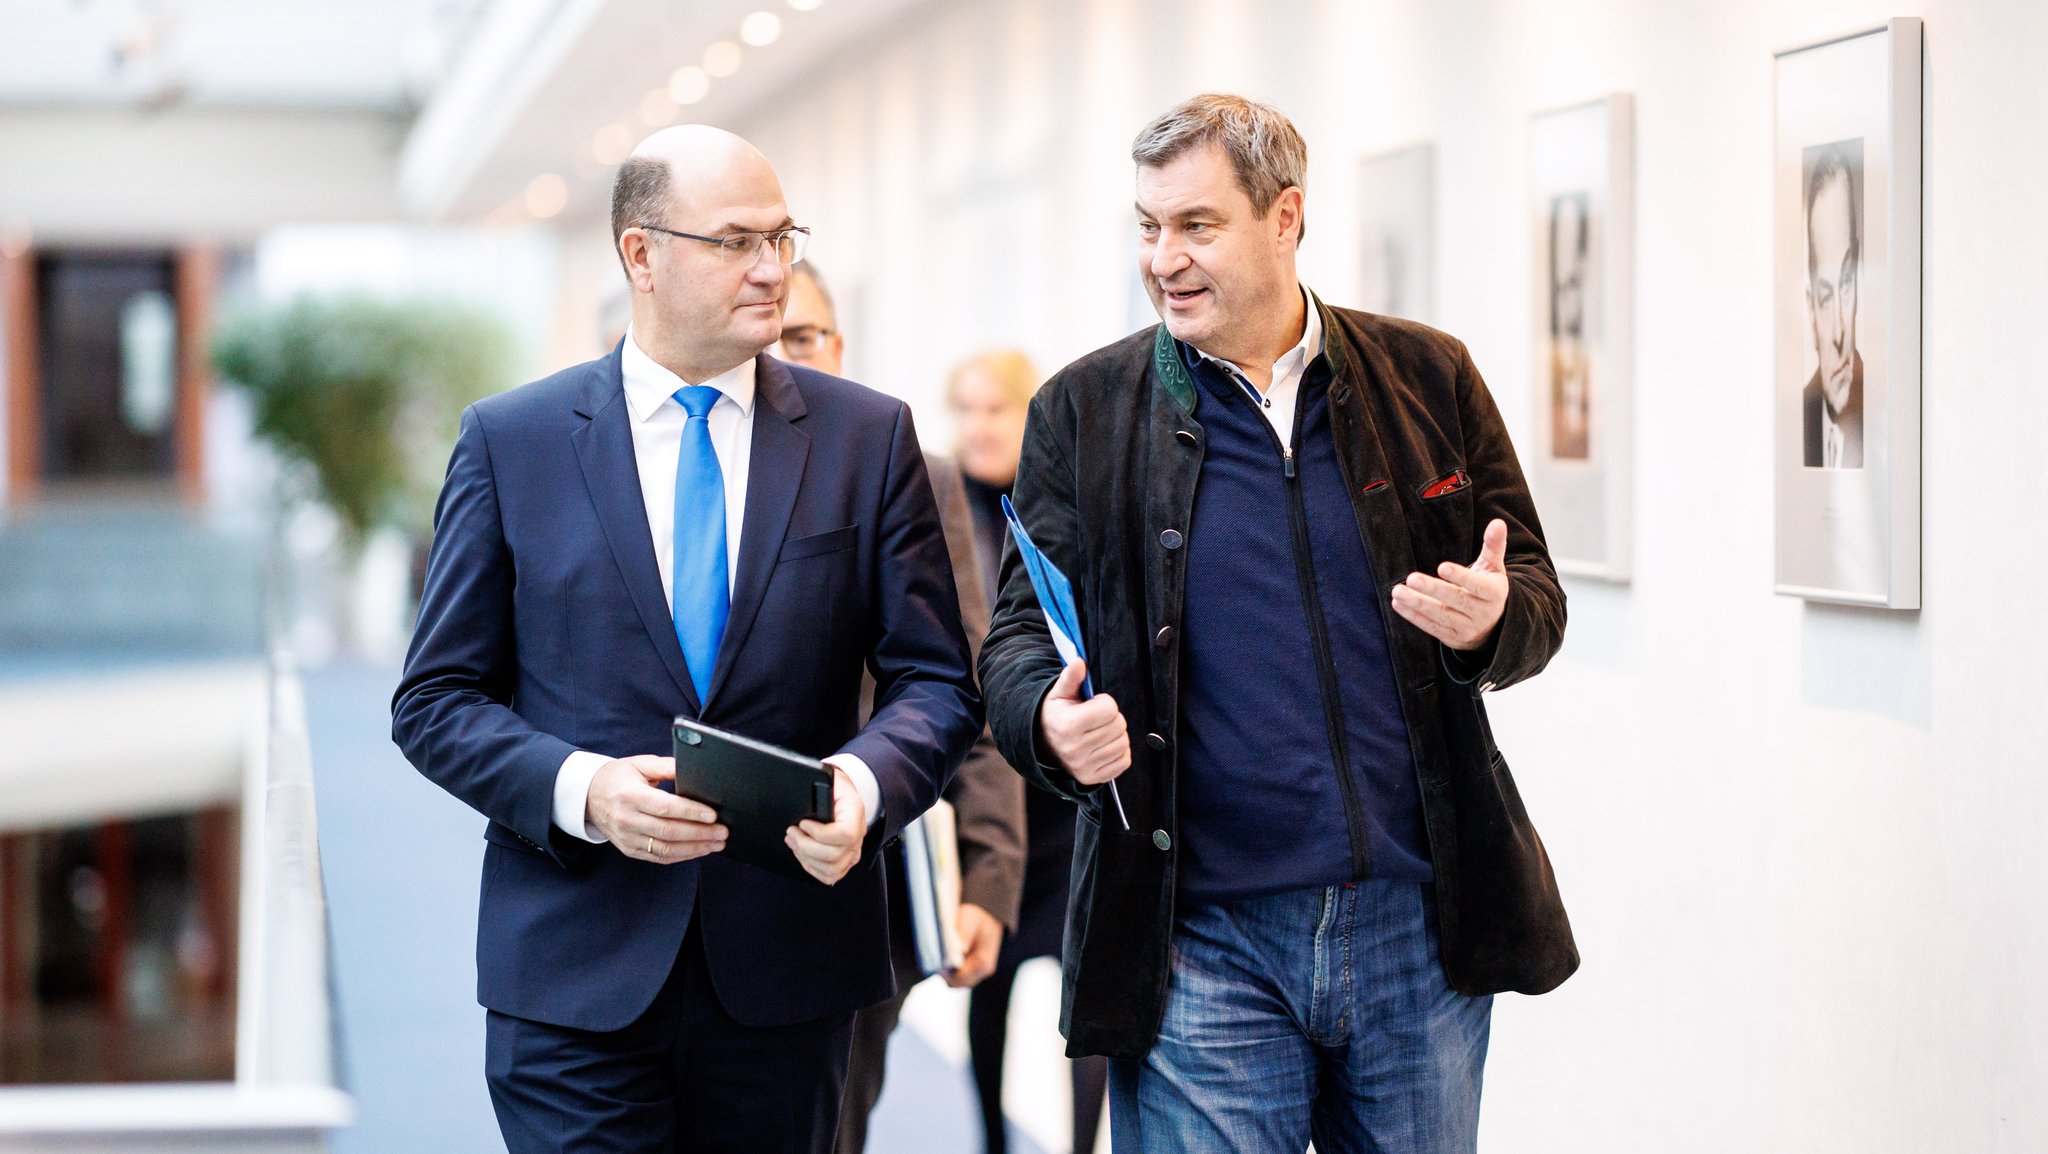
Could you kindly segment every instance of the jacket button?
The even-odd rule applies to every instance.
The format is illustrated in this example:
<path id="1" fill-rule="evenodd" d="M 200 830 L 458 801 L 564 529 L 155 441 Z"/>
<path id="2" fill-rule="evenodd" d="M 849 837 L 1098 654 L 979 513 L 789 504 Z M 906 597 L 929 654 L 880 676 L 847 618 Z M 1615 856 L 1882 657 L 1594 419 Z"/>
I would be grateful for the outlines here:
<path id="1" fill-rule="evenodd" d="M 1171 837 L 1162 829 L 1155 829 L 1151 835 L 1151 839 L 1156 848 L 1162 851 L 1168 851 L 1171 846 Z"/>
<path id="2" fill-rule="evenodd" d="M 1175 435 L 1178 440 L 1189 446 L 1193 446 L 1197 444 L 1198 440 L 1194 433 L 1188 430 L 1183 429 L 1176 431 Z"/>
<path id="3" fill-rule="evenodd" d="M 1167 743 L 1163 735 L 1153 732 L 1146 735 L 1144 739 L 1147 746 L 1154 751 L 1164 751 Z"/>
<path id="4" fill-rule="evenodd" d="M 1184 540 L 1183 536 L 1178 530 L 1169 528 L 1163 531 L 1159 537 L 1160 544 L 1168 551 L 1178 550 L 1182 545 Z"/>
<path id="5" fill-rule="evenodd" d="M 1173 626 L 1168 625 L 1163 627 L 1155 634 L 1155 644 L 1159 647 L 1164 648 L 1171 645 L 1174 639 L 1175 631 Z"/>

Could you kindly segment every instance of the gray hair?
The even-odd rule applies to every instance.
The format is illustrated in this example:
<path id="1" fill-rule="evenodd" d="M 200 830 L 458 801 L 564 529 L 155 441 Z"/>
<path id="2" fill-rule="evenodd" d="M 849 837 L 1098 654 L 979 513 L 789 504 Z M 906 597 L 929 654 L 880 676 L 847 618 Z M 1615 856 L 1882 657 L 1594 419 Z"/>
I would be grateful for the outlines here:
<path id="1" fill-rule="evenodd" d="M 812 261 L 805 260 L 791 266 L 790 274 L 792 278 L 801 276 L 809 281 L 821 298 L 828 313 L 837 321 L 836 305 L 824 277 Z"/>
<path id="2" fill-rule="evenodd" d="M 1234 175 L 1259 216 L 1264 217 L 1282 192 L 1289 187 L 1306 188 L 1307 144 L 1286 116 L 1274 107 L 1231 94 L 1207 93 L 1190 98 L 1159 116 L 1140 132 L 1132 144 L 1131 159 L 1140 167 L 1161 167 L 1191 150 L 1211 144 L 1220 145 L 1232 164 Z"/>
<path id="3" fill-rule="evenodd" d="M 612 193 L 611 224 L 615 254 L 625 269 L 625 258 L 618 245 L 625 229 L 651 223 L 664 212 L 669 199 L 671 175 L 669 164 L 664 160 L 646 156 L 631 156 L 623 162 L 617 172 Z"/>

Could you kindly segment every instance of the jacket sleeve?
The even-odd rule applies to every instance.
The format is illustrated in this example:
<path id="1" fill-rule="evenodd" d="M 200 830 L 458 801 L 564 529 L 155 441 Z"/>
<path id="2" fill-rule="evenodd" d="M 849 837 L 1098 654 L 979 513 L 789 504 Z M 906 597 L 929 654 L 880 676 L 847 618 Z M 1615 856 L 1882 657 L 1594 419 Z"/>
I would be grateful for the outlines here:
<path id="1" fill-rule="evenodd" d="M 944 795 L 956 810 L 958 844 L 962 876 L 961 901 L 981 907 L 1012 932 L 1017 928 L 1026 851 L 1023 782 L 1003 761 L 985 725 Z M 970 653 L 978 657 L 979 648 L 988 631 L 990 614 L 974 520 L 958 465 L 948 459 L 926 457 L 947 545 Z"/>
<path id="2" fill-rule="evenodd" d="M 929 478 L 908 408 L 899 405 L 888 451 L 888 469 L 878 539 L 874 640 L 866 664 L 875 682 L 874 710 L 866 725 L 839 751 L 860 757 L 877 776 L 883 810 L 870 841 L 888 841 L 930 807 L 967 753 L 983 724 L 981 699 L 974 685 L 972 661 L 961 621 L 947 548 Z"/>
<path id="3" fill-rule="evenodd" d="M 551 819 L 556 775 L 573 746 L 528 724 L 514 709 L 517 662 L 514 628 L 514 563 L 503 530 L 487 435 L 474 406 L 465 412 L 436 509 L 435 529 L 415 631 L 392 706 L 392 739 L 420 773 L 492 820 L 505 825 L 564 865 L 594 847 L 555 828 Z"/>
<path id="4" fill-rule="evenodd" d="M 990 726 L 998 749 L 1027 781 L 1079 803 L 1093 791 L 1081 786 L 1063 769 L 1045 760 L 1037 740 L 1039 706 L 1063 666 L 1014 540 L 1005 543 L 993 623 L 980 655 L 981 680 L 988 698 Z M 1057 401 L 1063 393 L 1057 377 L 1032 400 L 1012 502 L 1036 546 L 1072 577 L 1076 572 L 1079 536 L 1074 473 L 1065 445 L 1070 444 L 1074 426 L 1070 411 Z"/>
<path id="5" fill-rule="evenodd" d="M 1462 652 L 1440 646 L 1447 673 L 1461 684 L 1478 683 L 1483 690 L 1505 688 L 1540 673 L 1561 645 L 1566 622 L 1565 597 L 1549 555 L 1538 516 L 1503 420 L 1467 349 L 1461 343 L 1454 386 L 1464 443 L 1464 454 L 1475 492 L 1471 556 L 1479 555 L 1485 528 L 1495 517 L 1504 521 L 1508 531 L 1505 560 L 1510 586 L 1507 604 L 1490 642 L 1476 651 Z"/>

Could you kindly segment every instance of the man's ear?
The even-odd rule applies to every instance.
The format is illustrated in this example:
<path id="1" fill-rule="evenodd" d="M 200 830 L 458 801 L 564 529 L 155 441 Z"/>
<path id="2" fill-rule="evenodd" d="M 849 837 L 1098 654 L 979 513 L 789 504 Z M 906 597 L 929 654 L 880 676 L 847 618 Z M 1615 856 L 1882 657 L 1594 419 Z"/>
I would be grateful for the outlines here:
<path id="1" fill-rule="evenodd" d="M 1305 225 L 1305 198 L 1301 187 L 1291 186 L 1279 193 L 1268 213 L 1275 231 L 1276 240 L 1298 247 Z"/>
<path id="2" fill-rule="evenodd" d="M 653 276 L 651 265 L 652 246 L 645 232 L 637 229 L 628 229 L 619 238 L 619 248 L 629 281 L 634 291 L 648 293 L 653 292 Z"/>

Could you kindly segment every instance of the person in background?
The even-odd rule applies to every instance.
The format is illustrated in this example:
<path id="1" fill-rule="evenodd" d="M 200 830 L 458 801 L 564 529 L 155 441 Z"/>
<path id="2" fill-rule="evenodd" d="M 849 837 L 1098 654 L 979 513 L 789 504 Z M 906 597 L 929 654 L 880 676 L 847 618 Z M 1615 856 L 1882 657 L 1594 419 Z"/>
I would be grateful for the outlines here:
<path id="1" fill-rule="evenodd" d="M 995 967 L 1004 929 L 1016 927 L 1025 862 L 1023 782 L 996 753 L 985 730 L 942 795 L 955 807 L 963 888 L 957 930 L 965 951 L 961 967 L 942 976 L 949 986 L 965 989 L 983 980 Z M 857 1013 L 836 1149 L 842 1154 L 859 1154 L 865 1147 L 868 1119 L 883 1087 L 888 1043 L 910 989 L 923 978 L 917 958 L 899 849 L 885 852 L 889 899 L 890 945 L 897 986 L 894 998 Z M 961 623 L 973 648 L 987 631 L 994 570 L 977 546 L 959 466 L 943 457 L 925 455 L 960 597 Z M 781 340 L 775 352 L 788 362 L 837 376 L 843 375 L 845 343 L 829 291 L 814 266 L 799 263 L 792 270 Z"/>
<path id="2" fill-rule="evenodd" d="M 1077 812 L 1072 802 L 1047 790 L 1030 789 L 1025 796 L 1027 859 L 1017 932 L 1005 944 L 991 977 L 973 990 L 969 1013 L 970 1052 L 983 1117 L 986 1147 L 990 1154 L 1000 1154 L 1008 1148 L 1002 1109 L 1002 1072 L 1011 992 L 1019 966 L 1036 957 L 1060 958 Z M 988 583 L 980 595 L 992 604 L 1007 525 L 1000 504 L 1016 477 L 1029 405 L 1040 379 L 1028 358 L 1016 351 L 992 351 L 970 358 L 952 371 L 946 396 L 955 422 L 957 455 L 973 517 L 976 542 Z M 1100 1056 L 1072 1060 L 1074 1151 L 1085 1154 L 1093 1149 L 1105 1095 L 1107 1064 Z"/>

